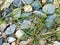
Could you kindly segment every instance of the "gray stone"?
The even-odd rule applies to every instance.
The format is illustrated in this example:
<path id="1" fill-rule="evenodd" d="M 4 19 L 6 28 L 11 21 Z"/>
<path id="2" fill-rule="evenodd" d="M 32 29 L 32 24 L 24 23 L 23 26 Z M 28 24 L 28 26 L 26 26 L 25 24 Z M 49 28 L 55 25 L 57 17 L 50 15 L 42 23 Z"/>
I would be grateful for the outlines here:
<path id="1" fill-rule="evenodd" d="M 55 6 L 52 4 L 47 4 L 43 6 L 43 12 L 47 14 L 53 14 L 55 11 Z"/>
<path id="2" fill-rule="evenodd" d="M 12 25 L 6 29 L 5 33 L 6 35 L 10 35 L 14 33 L 16 28 L 16 25 L 12 24 L 14 25 Z"/>
<path id="3" fill-rule="evenodd" d="M 57 17 L 57 15 L 55 14 L 52 15 L 47 17 L 45 21 L 45 24 L 47 28 L 52 28 L 55 22 L 55 20 Z"/>
<path id="4" fill-rule="evenodd" d="M 31 21 L 28 20 L 24 20 L 20 27 L 20 29 L 28 29 L 31 25 Z"/>

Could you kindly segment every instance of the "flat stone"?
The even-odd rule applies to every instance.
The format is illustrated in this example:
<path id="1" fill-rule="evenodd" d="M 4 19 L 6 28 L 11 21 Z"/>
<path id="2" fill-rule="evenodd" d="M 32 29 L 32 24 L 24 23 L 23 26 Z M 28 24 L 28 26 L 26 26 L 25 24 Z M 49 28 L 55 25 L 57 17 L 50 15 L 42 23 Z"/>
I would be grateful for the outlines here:
<path id="1" fill-rule="evenodd" d="M 16 28 L 16 25 L 12 24 L 14 25 L 12 25 L 6 29 L 5 33 L 6 35 L 10 35 L 14 33 Z"/>
<path id="2" fill-rule="evenodd" d="M 4 43 L 1 45 L 11 45 L 8 43 Z"/>
<path id="3" fill-rule="evenodd" d="M 42 10 L 43 10 L 44 13 L 49 14 L 53 14 L 55 11 L 55 6 L 52 4 L 48 4 L 44 5 Z"/>
<path id="4" fill-rule="evenodd" d="M 10 43 L 16 40 L 14 37 L 8 37 L 7 39 L 9 43 Z"/>

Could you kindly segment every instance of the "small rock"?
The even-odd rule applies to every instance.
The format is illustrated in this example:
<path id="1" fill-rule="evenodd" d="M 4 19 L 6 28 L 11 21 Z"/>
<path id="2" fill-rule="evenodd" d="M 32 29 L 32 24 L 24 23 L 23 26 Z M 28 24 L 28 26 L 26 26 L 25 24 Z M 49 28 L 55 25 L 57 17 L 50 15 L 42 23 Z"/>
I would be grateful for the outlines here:
<path id="1" fill-rule="evenodd" d="M 34 1 L 32 0 L 27 0 L 29 1 L 25 0 L 23 1 L 27 4 L 30 4 Z"/>
<path id="2" fill-rule="evenodd" d="M 19 17 L 23 18 L 28 17 L 32 14 L 29 12 L 25 12 L 27 13 L 21 13 L 23 14 Z"/>
<path id="3" fill-rule="evenodd" d="M 5 33 L 6 35 L 10 35 L 14 33 L 16 28 L 16 25 L 12 24 L 14 25 L 12 25 L 6 29 Z"/>
<path id="4" fill-rule="evenodd" d="M 45 39 L 40 39 L 40 45 L 47 45 L 47 43 Z"/>
<path id="5" fill-rule="evenodd" d="M 21 30 L 18 30 L 18 32 L 17 30 L 15 34 L 18 39 L 20 39 L 24 34 L 25 33 Z"/>
<path id="6" fill-rule="evenodd" d="M 12 42 L 11 45 L 16 45 L 16 43 L 14 42 Z"/>
<path id="7" fill-rule="evenodd" d="M 52 28 L 54 24 L 55 20 L 57 17 L 57 15 L 55 14 L 52 15 L 47 17 L 45 21 L 45 24 L 47 28 Z"/>
<path id="8" fill-rule="evenodd" d="M 47 16 L 47 15 L 40 11 L 35 11 L 32 13 L 41 18 L 46 18 Z"/>
<path id="9" fill-rule="evenodd" d="M 2 45 L 3 41 L 3 39 L 4 38 L 0 37 L 0 45 Z"/>
<path id="10" fill-rule="evenodd" d="M 22 6 L 22 1 L 20 0 L 14 0 L 12 5 L 16 7 L 18 7 Z"/>
<path id="11" fill-rule="evenodd" d="M 30 28 L 31 25 L 31 21 L 28 20 L 24 20 L 20 27 L 20 29 L 26 29 Z"/>
<path id="12" fill-rule="evenodd" d="M 39 0 L 36 0 L 31 4 L 34 10 L 40 10 L 38 9 L 42 7 L 42 6 Z"/>
<path id="13" fill-rule="evenodd" d="M 57 31 L 60 31 L 60 27 L 57 27 Z"/>
<path id="14" fill-rule="evenodd" d="M 30 5 L 25 5 L 24 7 L 24 11 L 27 12 L 31 12 L 32 10 L 32 6 Z"/>
<path id="15" fill-rule="evenodd" d="M 2 13 L 2 16 L 5 16 L 11 12 L 11 10 L 12 9 L 8 8 Z"/>
<path id="16" fill-rule="evenodd" d="M 58 8 L 59 7 L 59 3 L 58 0 L 54 0 L 53 5 L 54 3 L 55 8 Z"/>
<path id="17" fill-rule="evenodd" d="M 11 45 L 8 43 L 4 43 L 1 45 Z"/>
<path id="18" fill-rule="evenodd" d="M 43 12 L 47 14 L 53 14 L 55 11 L 55 6 L 52 4 L 47 4 L 43 6 Z"/>
<path id="19" fill-rule="evenodd" d="M 44 5 L 47 1 L 48 0 L 42 0 L 42 2 Z"/>
<path id="20" fill-rule="evenodd" d="M 20 45 L 27 45 L 29 43 L 27 41 L 24 41 L 20 42 Z"/>
<path id="21" fill-rule="evenodd" d="M 32 39 L 28 39 L 27 41 L 22 41 L 21 40 L 20 45 L 26 45 L 33 41 Z"/>
<path id="22" fill-rule="evenodd" d="M 14 37 L 8 37 L 7 39 L 9 43 L 10 43 L 16 40 Z"/>
<path id="23" fill-rule="evenodd" d="M 4 30 L 8 25 L 9 24 L 3 23 L 0 25 L 0 31 L 2 31 L 3 33 Z"/>
<path id="24" fill-rule="evenodd" d="M 54 41 L 54 45 L 60 45 L 60 42 L 56 41 Z"/>

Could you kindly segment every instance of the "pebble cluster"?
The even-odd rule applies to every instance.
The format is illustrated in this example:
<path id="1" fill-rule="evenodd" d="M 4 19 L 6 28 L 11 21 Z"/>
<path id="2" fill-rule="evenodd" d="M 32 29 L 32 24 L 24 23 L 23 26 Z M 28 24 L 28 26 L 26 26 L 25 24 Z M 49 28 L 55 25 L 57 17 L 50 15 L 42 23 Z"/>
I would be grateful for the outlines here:
<path id="1" fill-rule="evenodd" d="M 60 0 L 7 0 L 3 1 L 5 0 L 0 0 L 0 45 L 60 45 Z"/>

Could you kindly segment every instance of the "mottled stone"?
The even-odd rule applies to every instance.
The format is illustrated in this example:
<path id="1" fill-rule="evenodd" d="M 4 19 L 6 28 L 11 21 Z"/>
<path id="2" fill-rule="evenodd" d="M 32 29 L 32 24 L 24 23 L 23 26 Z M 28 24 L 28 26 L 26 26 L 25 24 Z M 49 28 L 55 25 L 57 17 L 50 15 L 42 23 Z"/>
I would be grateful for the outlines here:
<path id="1" fill-rule="evenodd" d="M 6 29 L 5 33 L 6 35 L 10 35 L 14 33 L 16 28 L 16 25 L 12 24 L 14 25 L 12 25 Z"/>

